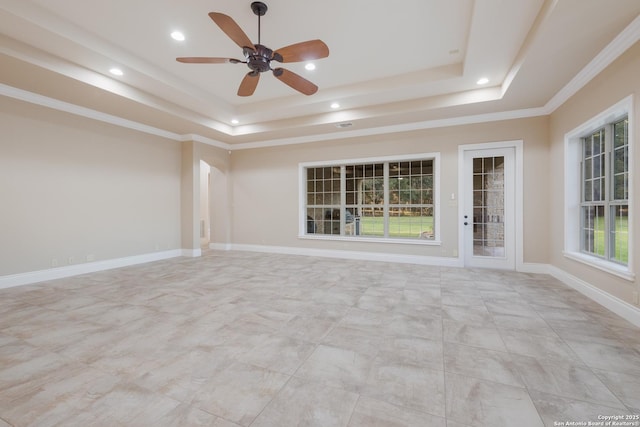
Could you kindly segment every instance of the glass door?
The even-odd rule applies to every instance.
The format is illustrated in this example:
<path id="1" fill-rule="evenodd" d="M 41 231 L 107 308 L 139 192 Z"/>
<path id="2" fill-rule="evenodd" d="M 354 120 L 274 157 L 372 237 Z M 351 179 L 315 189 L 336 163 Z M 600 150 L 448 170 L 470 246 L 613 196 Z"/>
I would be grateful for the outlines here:
<path id="1" fill-rule="evenodd" d="M 476 150 L 465 151 L 464 206 L 463 224 L 465 265 L 482 267 L 515 269 L 515 201 L 514 148 L 502 148 L 498 149 Z"/>

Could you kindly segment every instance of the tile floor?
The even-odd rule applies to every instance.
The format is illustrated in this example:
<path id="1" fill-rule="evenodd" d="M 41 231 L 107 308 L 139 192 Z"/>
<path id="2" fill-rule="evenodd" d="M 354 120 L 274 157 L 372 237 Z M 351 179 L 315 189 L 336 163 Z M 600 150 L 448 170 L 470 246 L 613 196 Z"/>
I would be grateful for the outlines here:
<path id="1" fill-rule="evenodd" d="M 211 251 L 196 259 L 181 258 L 0 291 L 0 426 L 209 426 L 222 427 L 351 426 L 448 426 L 554 426 L 557 421 L 597 421 L 599 416 L 640 414 L 640 330 L 552 278 L 541 275 L 251 253 Z"/>

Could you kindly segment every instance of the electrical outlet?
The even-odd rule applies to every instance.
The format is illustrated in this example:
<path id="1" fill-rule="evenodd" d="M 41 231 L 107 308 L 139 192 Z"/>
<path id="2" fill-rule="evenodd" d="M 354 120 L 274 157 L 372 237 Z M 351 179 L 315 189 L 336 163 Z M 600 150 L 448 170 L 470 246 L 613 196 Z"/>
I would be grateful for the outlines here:
<path id="1" fill-rule="evenodd" d="M 86 260 L 87 262 L 91 262 L 95 260 L 95 255 L 93 254 L 90 254 L 86 255 Z"/>
<path id="2" fill-rule="evenodd" d="M 52 258 L 51 261 L 51 267 L 56 267 L 58 266 L 58 262 L 57 258 Z"/>
<path id="3" fill-rule="evenodd" d="M 75 260 L 74 256 L 69 256 L 68 259 L 68 264 L 70 265 L 74 263 L 75 261 Z"/>
<path id="4" fill-rule="evenodd" d="M 640 301 L 639 292 L 635 291 L 637 292 L 633 292 L 632 296 L 633 300 L 633 304 L 640 306 Z"/>

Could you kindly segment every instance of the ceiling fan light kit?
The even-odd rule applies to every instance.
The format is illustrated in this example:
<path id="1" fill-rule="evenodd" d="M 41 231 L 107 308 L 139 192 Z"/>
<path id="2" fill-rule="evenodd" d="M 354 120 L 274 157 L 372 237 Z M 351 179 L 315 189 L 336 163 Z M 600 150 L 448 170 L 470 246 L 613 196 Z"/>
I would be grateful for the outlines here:
<path id="1" fill-rule="evenodd" d="M 258 43 L 254 45 L 246 34 L 231 17 L 221 13 L 215 12 L 208 13 L 210 17 L 226 35 L 242 49 L 244 61 L 232 58 L 200 57 L 180 57 L 175 59 L 179 62 L 186 63 L 206 63 L 210 64 L 231 63 L 235 64 L 240 63 L 246 64 L 250 70 L 243 79 L 237 92 L 238 96 L 251 96 L 255 92 L 261 73 L 271 71 L 275 77 L 292 88 L 306 95 L 311 95 L 317 92 L 318 88 L 315 84 L 295 73 L 284 68 L 278 67 L 272 68 L 271 61 L 289 63 L 307 61 L 324 58 L 329 55 L 329 50 L 326 44 L 320 40 L 311 40 L 287 46 L 274 51 L 261 43 L 261 27 L 260 18 L 265 15 L 268 9 L 267 5 L 262 2 L 251 2 L 251 8 L 254 14 L 258 16 Z"/>

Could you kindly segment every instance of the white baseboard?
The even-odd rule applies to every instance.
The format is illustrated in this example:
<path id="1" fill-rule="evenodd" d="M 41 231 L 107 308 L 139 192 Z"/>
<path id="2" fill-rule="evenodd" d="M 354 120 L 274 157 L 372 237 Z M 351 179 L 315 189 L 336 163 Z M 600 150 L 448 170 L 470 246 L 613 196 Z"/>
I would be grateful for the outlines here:
<path id="1" fill-rule="evenodd" d="M 182 249 L 181 252 L 181 256 L 186 257 L 198 257 L 202 256 L 202 250 L 200 249 Z"/>
<path id="2" fill-rule="evenodd" d="M 413 264 L 450 267 L 462 267 L 461 263 L 459 258 L 438 257 L 396 254 L 390 253 L 379 253 L 355 251 L 315 249 L 258 245 L 241 245 L 231 244 L 229 250 L 270 253 L 309 256 L 344 259 L 370 261 L 389 262 Z"/>
<path id="3" fill-rule="evenodd" d="M 229 251 L 232 250 L 232 245 L 228 243 L 210 243 L 209 246 L 210 249 L 225 251 Z"/>
<path id="4" fill-rule="evenodd" d="M 551 266 L 547 264 L 533 263 L 522 263 L 517 266 L 517 271 L 522 273 L 543 274 L 550 274 L 549 267 Z"/>
<path id="5" fill-rule="evenodd" d="M 549 265 L 548 270 L 549 274 L 574 289 L 598 303 L 636 326 L 640 327 L 640 309 L 610 294 L 587 282 L 570 274 L 555 266 Z"/>
<path id="6" fill-rule="evenodd" d="M 12 275 L 0 276 L 0 289 L 30 284 L 39 282 L 59 279 L 84 274 L 151 262 L 183 256 L 183 251 L 179 249 L 165 251 L 108 260 L 84 263 L 30 272 L 16 274 Z"/>

